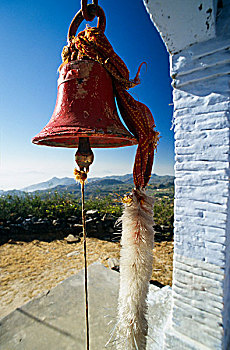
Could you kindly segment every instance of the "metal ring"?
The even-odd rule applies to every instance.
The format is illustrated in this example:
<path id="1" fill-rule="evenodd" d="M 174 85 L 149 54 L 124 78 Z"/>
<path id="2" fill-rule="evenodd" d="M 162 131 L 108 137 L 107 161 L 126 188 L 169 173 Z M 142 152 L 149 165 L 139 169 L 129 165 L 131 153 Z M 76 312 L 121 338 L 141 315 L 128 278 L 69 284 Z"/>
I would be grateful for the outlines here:
<path id="1" fill-rule="evenodd" d="M 70 43 L 72 37 L 75 36 L 78 29 L 80 25 L 84 19 L 83 14 L 81 9 L 75 16 L 72 21 L 69 27 L 67 38 L 68 43 Z M 103 10 L 100 6 L 97 6 L 95 16 L 99 17 L 98 18 L 97 28 L 101 30 L 104 33 L 106 25 L 106 19 L 105 14 Z M 93 13 L 91 12 L 95 11 L 95 4 L 88 4 L 87 7 L 87 11 Z"/>
<path id="2" fill-rule="evenodd" d="M 83 14 L 83 16 L 86 21 L 92 21 L 95 17 L 96 14 L 90 13 L 87 6 L 87 0 L 81 0 L 81 10 Z M 95 11 L 98 4 L 98 0 L 93 0 L 92 3 L 95 7 Z"/>

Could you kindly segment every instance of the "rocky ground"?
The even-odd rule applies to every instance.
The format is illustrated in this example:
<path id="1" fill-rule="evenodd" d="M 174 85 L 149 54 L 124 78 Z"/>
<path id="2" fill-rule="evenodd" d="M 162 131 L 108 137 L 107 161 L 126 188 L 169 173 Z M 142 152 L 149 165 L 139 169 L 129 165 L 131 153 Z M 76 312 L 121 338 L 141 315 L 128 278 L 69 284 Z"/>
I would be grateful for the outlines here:
<path id="1" fill-rule="evenodd" d="M 5 316 L 16 308 L 43 292 L 48 291 L 53 287 L 66 278 L 76 273 L 83 268 L 82 237 L 79 242 L 69 244 L 66 240 L 60 239 L 52 240 L 48 242 L 44 240 L 34 240 L 30 242 L 26 242 L 21 240 L 12 240 L 0 246 L 0 283 L 1 287 L 0 292 L 0 318 Z M 171 285 L 172 277 L 173 241 L 162 241 L 155 243 L 154 254 L 154 263 L 151 283 L 159 285 Z M 108 267 L 112 258 L 119 259 L 120 246 L 119 242 L 114 242 L 92 237 L 87 238 L 88 256 L 88 265 L 96 261 L 101 261 L 104 265 Z"/>

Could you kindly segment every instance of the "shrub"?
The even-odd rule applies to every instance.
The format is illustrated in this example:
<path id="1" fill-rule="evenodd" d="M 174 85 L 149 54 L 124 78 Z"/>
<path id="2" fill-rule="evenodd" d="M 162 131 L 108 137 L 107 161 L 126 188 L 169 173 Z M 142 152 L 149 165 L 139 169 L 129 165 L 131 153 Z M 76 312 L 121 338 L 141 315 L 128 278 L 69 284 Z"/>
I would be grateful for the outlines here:
<path id="1" fill-rule="evenodd" d="M 65 194 L 58 194 L 57 192 L 51 195 L 49 193 L 42 197 L 38 194 L 25 194 L 24 196 L 10 195 L 0 197 L 0 221 L 12 220 L 17 217 L 25 218 L 31 215 L 38 218 L 47 218 L 51 219 L 68 217 L 72 215 L 79 215 L 81 210 L 79 200 L 73 199 L 71 195 Z"/>
<path id="2" fill-rule="evenodd" d="M 154 207 L 154 218 L 155 224 L 162 226 L 165 226 L 169 228 L 169 232 L 173 232 L 174 211 L 173 200 L 167 199 L 166 199 L 160 199 L 156 201 Z"/>
<path id="3" fill-rule="evenodd" d="M 56 192 L 51 194 L 47 193 L 42 195 L 38 194 L 26 194 L 22 196 L 14 195 L 0 196 L 0 221 L 5 221 L 9 220 L 12 221 L 19 217 L 26 218 L 31 215 L 37 218 L 47 218 L 51 220 L 56 218 L 65 219 L 71 216 L 81 216 L 81 200 L 68 193 L 61 193 Z M 171 233 L 173 230 L 173 199 L 168 196 L 161 195 L 156 198 L 154 209 L 154 216 L 155 224 L 168 227 Z M 116 199 L 111 195 L 99 198 L 97 197 L 88 199 L 85 204 L 86 210 L 97 209 L 102 214 L 107 213 L 112 214 L 116 217 L 122 216 L 122 205 L 121 200 Z"/>

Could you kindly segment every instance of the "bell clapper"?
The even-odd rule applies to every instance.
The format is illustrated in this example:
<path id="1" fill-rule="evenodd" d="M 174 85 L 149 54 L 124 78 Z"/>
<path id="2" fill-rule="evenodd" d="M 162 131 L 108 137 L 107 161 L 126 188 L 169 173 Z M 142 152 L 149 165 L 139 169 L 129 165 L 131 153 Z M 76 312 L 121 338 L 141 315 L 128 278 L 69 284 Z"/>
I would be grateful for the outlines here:
<path id="1" fill-rule="evenodd" d="M 86 174 L 86 178 L 87 178 L 87 174 L 89 171 L 89 166 L 93 163 L 94 157 L 94 155 L 91 149 L 89 141 L 89 137 L 79 137 L 79 142 L 78 149 L 75 155 L 75 160 L 80 170 L 75 169 L 75 175 L 79 174 L 80 176 L 79 172 L 83 174 L 84 173 Z M 81 182 L 79 178 L 78 180 Z"/>
<path id="2" fill-rule="evenodd" d="M 88 301 L 88 288 L 87 265 L 87 256 L 86 233 L 86 226 L 85 203 L 85 197 L 84 190 L 85 182 L 87 178 L 87 174 L 89 170 L 89 166 L 93 163 L 94 155 L 90 147 L 89 138 L 87 137 L 79 137 L 79 142 L 78 149 L 75 155 L 75 160 L 80 170 L 74 168 L 74 174 L 77 181 L 80 181 L 81 185 L 82 207 L 82 215 L 83 237 L 84 261 L 85 283 L 85 305 L 86 327 L 86 349 L 89 350 L 89 322 Z"/>

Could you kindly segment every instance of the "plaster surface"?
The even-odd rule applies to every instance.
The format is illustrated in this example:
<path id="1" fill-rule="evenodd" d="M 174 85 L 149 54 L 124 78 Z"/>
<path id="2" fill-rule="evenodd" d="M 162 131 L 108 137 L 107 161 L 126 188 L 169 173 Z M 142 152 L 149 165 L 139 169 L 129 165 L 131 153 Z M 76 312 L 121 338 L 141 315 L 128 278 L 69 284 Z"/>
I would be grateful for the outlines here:
<path id="1" fill-rule="evenodd" d="M 169 328 L 165 332 L 164 349 L 191 349 L 195 350 L 206 349 L 230 349 L 230 216 L 230 193 L 229 182 L 230 168 L 229 164 L 230 144 L 230 25 L 229 17 L 230 11 L 230 0 L 206 1 L 190 0 L 186 1 L 178 0 L 144 0 L 146 7 L 170 54 L 170 73 L 172 80 L 174 109 L 173 122 L 175 134 L 175 167 L 174 266 L 172 296 L 172 314 Z"/>
<path id="2" fill-rule="evenodd" d="M 175 211 L 174 236 L 175 240 L 174 253 L 173 298 L 171 329 L 165 336 L 165 349 L 187 348 L 196 349 L 228 349 L 229 335 L 229 321 L 230 317 L 229 306 L 230 295 L 229 284 L 229 187 L 230 111 L 230 41 L 228 36 L 210 40 L 190 46 L 179 53 L 171 56 L 171 75 L 173 82 L 175 149 Z"/>
<path id="3" fill-rule="evenodd" d="M 145 7 L 149 13 L 151 18 L 159 32 L 169 52 L 173 54 L 180 51 L 191 44 L 207 40 L 211 38 L 215 37 L 215 23 L 216 1 L 212 0 L 186 0 L 188 1 L 180 0 L 175 1 L 169 0 L 144 0 Z"/>

